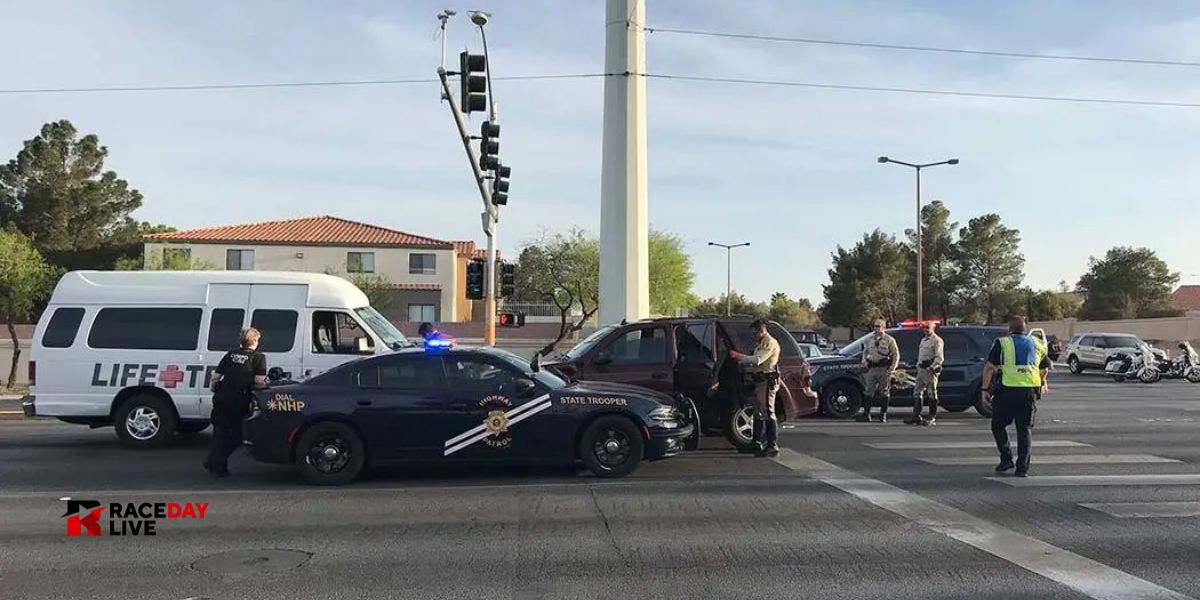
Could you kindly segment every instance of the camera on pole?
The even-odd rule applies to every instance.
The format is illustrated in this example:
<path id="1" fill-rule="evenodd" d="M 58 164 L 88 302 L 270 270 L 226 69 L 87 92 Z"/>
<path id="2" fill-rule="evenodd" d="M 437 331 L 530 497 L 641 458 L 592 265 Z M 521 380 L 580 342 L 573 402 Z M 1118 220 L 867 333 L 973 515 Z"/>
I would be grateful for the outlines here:
<path id="1" fill-rule="evenodd" d="M 471 54 L 464 50 L 460 55 L 460 65 L 461 109 L 463 113 L 482 112 L 487 110 L 487 78 L 485 73 L 487 61 L 484 55 Z"/>
<path id="2" fill-rule="evenodd" d="M 484 299 L 485 289 L 485 261 L 482 259 L 472 259 L 467 266 L 466 291 L 466 297 L 471 300 L 480 300 Z"/>

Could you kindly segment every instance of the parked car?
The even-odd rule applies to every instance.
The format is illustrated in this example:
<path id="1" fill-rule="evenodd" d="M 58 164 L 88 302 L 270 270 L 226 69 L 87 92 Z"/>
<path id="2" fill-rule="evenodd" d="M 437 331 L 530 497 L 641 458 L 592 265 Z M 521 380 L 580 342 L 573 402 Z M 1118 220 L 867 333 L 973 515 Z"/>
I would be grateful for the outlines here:
<path id="1" fill-rule="evenodd" d="M 542 366 L 568 378 L 634 384 L 662 392 L 682 394 L 695 403 L 703 430 L 722 430 L 730 443 L 740 448 L 751 446 L 753 425 L 752 386 L 739 366 L 728 358 L 729 349 L 751 354 L 755 346 L 749 325 L 753 319 L 742 317 L 679 317 L 651 319 L 603 327 L 565 353 L 545 361 Z M 778 415 L 784 419 L 817 412 L 817 399 L 804 394 L 808 381 L 808 365 L 794 339 L 778 323 L 768 322 L 768 331 L 780 343 L 782 383 L 777 404 Z"/>
<path id="2" fill-rule="evenodd" d="M 1073 336 L 1064 351 L 1071 373 L 1076 374 L 1082 373 L 1086 369 L 1104 369 L 1110 355 L 1121 352 L 1134 353 L 1140 352 L 1141 346 L 1146 343 L 1135 335 L 1127 334 L 1091 332 Z M 1166 361 L 1166 355 L 1162 350 L 1152 347 L 1151 350 L 1159 361 Z"/>
<path id="3" fill-rule="evenodd" d="M 801 330 L 789 330 L 789 334 L 794 338 L 797 343 L 804 344 L 811 344 L 815 345 L 822 350 L 827 350 L 831 351 L 835 349 L 833 344 L 826 338 L 814 330 L 806 329 Z"/>
<path id="4" fill-rule="evenodd" d="M 1008 330 L 1002 327 L 976 326 L 942 326 L 937 329 L 945 344 L 945 359 L 939 385 L 939 407 L 952 412 L 958 412 L 974 407 L 983 416 L 991 416 L 991 411 L 979 401 L 983 367 L 994 341 Z M 846 418 L 854 416 L 861 409 L 865 385 L 860 364 L 863 347 L 873 334 L 867 334 L 832 354 L 811 359 L 812 387 L 818 392 L 822 412 L 831 417 Z M 895 338 L 900 350 L 900 368 L 907 372 L 909 382 L 915 378 L 918 348 L 923 334 L 919 324 L 890 329 L 887 332 Z M 891 407 L 911 407 L 913 402 L 912 386 L 892 388 Z"/>

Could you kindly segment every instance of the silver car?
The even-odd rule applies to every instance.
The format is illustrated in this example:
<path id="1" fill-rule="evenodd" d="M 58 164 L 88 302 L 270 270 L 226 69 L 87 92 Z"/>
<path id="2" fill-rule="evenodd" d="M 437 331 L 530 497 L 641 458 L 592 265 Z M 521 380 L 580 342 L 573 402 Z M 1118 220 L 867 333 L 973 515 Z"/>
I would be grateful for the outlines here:
<path id="1" fill-rule="evenodd" d="M 1104 368 L 1109 355 L 1119 351 L 1140 352 L 1141 347 L 1147 344 L 1137 336 L 1130 334 L 1106 333 L 1093 332 L 1073 335 L 1064 352 L 1071 373 L 1078 374 L 1089 368 L 1100 369 Z M 1155 355 L 1162 359 L 1163 351 L 1151 348 Z"/>

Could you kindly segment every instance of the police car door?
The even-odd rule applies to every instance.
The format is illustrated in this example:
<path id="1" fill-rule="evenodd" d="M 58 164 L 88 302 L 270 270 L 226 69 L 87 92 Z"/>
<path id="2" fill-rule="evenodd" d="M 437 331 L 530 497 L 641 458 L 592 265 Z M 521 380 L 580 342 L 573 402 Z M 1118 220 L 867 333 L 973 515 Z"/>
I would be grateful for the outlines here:
<path id="1" fill-rule="evenodd" d="M 383 460 L 432 458 L 441 456 L 442 444 L 445 438 L 438 424 L 444 415 L 445 399 L 440 365 L 437 358 L 423 354 L 399 354 L 363 362 L 352 374 L 354 410 L 353 421 L 364 433 L 373 457 Z"/>
<path id="2" fill-rule="evenodd" d="M 550 400 L 541 386 L 529 387 L 530 380 L 510 365 L 490 357 L 468 354 L 443 356 L 447 399 L 446 410 L 442 419 L 445 437 L 443 454 L 449 458 L 483 460 L 496 460 L 541 457 L 550 458 L 556 427 L 546 427 L 545 423 L 553 419 Z"/>

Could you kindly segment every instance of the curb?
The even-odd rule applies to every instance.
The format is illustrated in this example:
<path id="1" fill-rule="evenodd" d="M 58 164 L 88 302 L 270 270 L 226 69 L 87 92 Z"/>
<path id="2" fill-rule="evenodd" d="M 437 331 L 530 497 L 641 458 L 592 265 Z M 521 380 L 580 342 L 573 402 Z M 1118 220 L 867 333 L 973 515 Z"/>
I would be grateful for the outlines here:
<path id="1" fill-rule="evenodd" d="M 23 420 L 25 417 L 23 411 L 0 411 L 0 420 Z"/>

